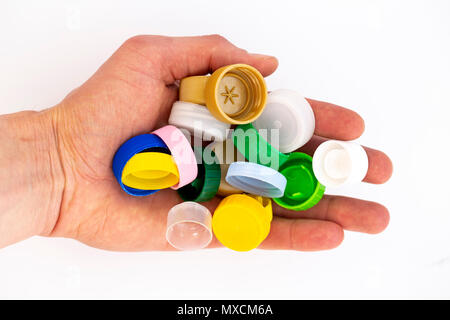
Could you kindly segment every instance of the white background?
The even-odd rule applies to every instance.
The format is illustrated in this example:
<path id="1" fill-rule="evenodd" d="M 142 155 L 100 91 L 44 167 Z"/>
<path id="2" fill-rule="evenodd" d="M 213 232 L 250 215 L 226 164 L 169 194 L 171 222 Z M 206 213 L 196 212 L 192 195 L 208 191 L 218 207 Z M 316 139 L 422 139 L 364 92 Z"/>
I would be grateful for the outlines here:
<path id="1" fill-rule="evenodd" d="M 244 255 L 224 249 L 187 253 L 117 253 L 101 251 L 67 239 L 34 238 L 0 250 L 0 298 L 358 298 L 450 298 L 450 207 L 449 203 L 450 73 L 450 1 L 293 1 L 150 1 L 1 1 L 0 16 L 0 113 L 16 112 L 30 105 L 37 109 L 54 105 L 72 89 L 85 81 L 125 39 L 137 34 L 192 35 L 220 33 L 247 50 L 275 55 L 281 61 L 278 71 L 267 79 L 269 88 L 291 88 L 313 98 L 329 101 L 352 108 L 366 119 L 366 131 L 360 142 L 384 150 L 393 158 L 395 172 L 391 182 L 381 186 L 363 184 L 335 192 L 382 202 L 391 210 L 391 222 L 385 233 L 374 235 L 346 232 L 343 244 L 336 250 L 314 253 L 255 250 Z"/>

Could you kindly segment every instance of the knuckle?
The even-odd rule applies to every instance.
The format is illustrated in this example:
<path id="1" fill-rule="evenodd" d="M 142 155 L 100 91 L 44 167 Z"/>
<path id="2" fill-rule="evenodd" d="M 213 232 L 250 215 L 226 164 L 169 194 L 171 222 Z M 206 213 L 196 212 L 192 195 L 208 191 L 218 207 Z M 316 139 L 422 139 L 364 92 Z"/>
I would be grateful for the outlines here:
<path id="1" fill-rule="evenodd" d="M 159 44 L 159 43 L 165 38 L 161 36 L 143 35 L 137 35 L 128 39 L 124 42 L 123 47 L 130 48 L 138 49 L 138 50 L 149 47 L 150 46 Z"/>
<path id="2" fill-rule="evenodd" d="M 229 41 L 223 36 L 219 34 L 211 34 L 213 35 L 209 35 L 208 37 L 215 42 L 222 44 L 227 43 L 229 43 Z"/>
<path id="3" fill-rule="evenodd" d="M 142 46 L 143 42 L 144 44 L 145 36 L 141 35 L 137 35 L 128 39 L 124 42 L 124 46 L 128 46 L 137 47 Z"/>

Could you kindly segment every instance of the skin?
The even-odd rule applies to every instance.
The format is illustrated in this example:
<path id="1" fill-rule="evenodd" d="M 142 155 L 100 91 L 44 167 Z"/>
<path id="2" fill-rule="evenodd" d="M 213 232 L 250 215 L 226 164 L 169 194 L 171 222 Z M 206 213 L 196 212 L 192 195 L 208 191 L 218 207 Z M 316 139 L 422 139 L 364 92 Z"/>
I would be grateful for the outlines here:
<path id="1" fill-rule="evenodd" d="M 195 37 L 136 36 L 128 40 L 82 85 L 74 90 L 58 105 L 40 112 L 27 111 L 0 116 L 0 130 L 4 133 L 0 138 L 0 195 L 0 248 L 35 235 L 74 238 L 88 245 L 106 250 L 125 251 L 174 250 L 165 240 L 166 217 L 168 209 L 182 201 L 174 190 L 166 189 L 148 197 L 132 197 L 124 193 L 113 176 L 111 164 L 115 152 L 124 141 L 136 135 L 149 132 L 165 124 L 178 93 L 176 81 L 188 76 L 207 74 L 222 66 L 237 63 L 251 64 L 266 77 L 276 70 L 278 63 L 275 57 L 249 53 L 235 46 L 220 35 Z M 343 229 L 374 234 L 383 231 L 389 223 L 389 211 L 379 203 L 338 196 L 326 196 L 314 207 L 304 212 L 293 212 L 274 205 L 274 218 L 269 236 L 261 245 L 261 249 L 283 249 L 308 251 L 332 249 L 343 241 Z M 315 137 L 301 151 L 312 154 L 317 146 L 326 139 L 350 140 L 358 138 L 364 132 L 364 121 L 356 112 L 328 103 L 309 99 L 316 118 Z M 366 148 L 369 159 L 369 169 L 364 182 L 379 184 L 386 182 L 392 174 L 392 162 L 382 151 Z M 220 199 L 216 198 L 205 204 L 213 212 Z M 215 238 L 210 247 L 221 246 Z"/>

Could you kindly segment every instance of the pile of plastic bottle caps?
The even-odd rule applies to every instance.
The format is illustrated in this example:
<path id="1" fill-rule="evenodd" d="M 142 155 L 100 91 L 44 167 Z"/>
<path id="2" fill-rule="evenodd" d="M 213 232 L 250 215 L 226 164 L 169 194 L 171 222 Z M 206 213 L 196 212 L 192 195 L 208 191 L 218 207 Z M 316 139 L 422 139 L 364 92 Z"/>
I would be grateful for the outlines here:
<path id="1" fill-rule="evenodd" d="M 295 211 L 306 210 L 316 205 L 322 198 L 326 186 L 335 187 L 362 181 L 368 170 L 368 158 L 363 148 L 355 142 L 331 140 L 322 143 L 316 150 L 313 156 L 297 151 L 312 138 L 315 128 L 314 112 L 306 99 L 296 91 L 280 89 L 268 93 L 264 78 L 255 68 L 244 64 L 236 64 L 220 68 L 210 75 L 187 77 L 180 81 L 179 100 L 173 104 L 167 125 L 150 133 L 136 136 L 125 142 L 117 151 L 113 160 L 113 170 L 119 184 L 126 193 L 133 196 L 151 196 L 159 190 L 169 188 L 176 190 L 182 202 L 168 210 L 166 239 L 174 247 L 180 250 L 191 250 L 207 247 L 215 236 L 224 246 L 237 251 L 248 251 L 258 247 L 269 234 L 272 220 L 272 201 L 284 208 Z M 216 197 L 222 198 L 212 214 L 204 203 Z"/>

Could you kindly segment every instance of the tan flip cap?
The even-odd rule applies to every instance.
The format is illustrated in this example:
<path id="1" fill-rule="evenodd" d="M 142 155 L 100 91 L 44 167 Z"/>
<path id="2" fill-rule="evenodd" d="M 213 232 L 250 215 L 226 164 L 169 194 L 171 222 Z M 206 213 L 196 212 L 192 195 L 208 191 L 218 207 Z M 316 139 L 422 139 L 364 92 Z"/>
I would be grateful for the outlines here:
<path id="1" fill-rule="evenodd" d="M 241 161 L 246 161 L 244 156 L 236 149 L 232 140 L 228 139 L 221 142 L 215 142 L 210 145 L 210 147 L 214 152 L 219 162 L 221 170 L 221 178 L 220 185 L 218 191 L 218 195 L 223 196 L 227 196 L 233 194 L 238 194 L 243 193 L 243 191 L 228 184 L 225 179 L 229 167 L 232 162 Z"/>
<path id="2" fill-rule="evenodd" d="M 234 64 L 217 69 L 211 76 L 195 76 L 182 79 L 180 85 L 180 100 L 208 106 L 210 112 L 219 120 L 226 123 L 235 124 L 244 124 L 252 122 L 257 119 L 264 109 L 267 98 L 267 89 L 264 79 L 258 70 L 251 66 L 243 64 Z"/>

